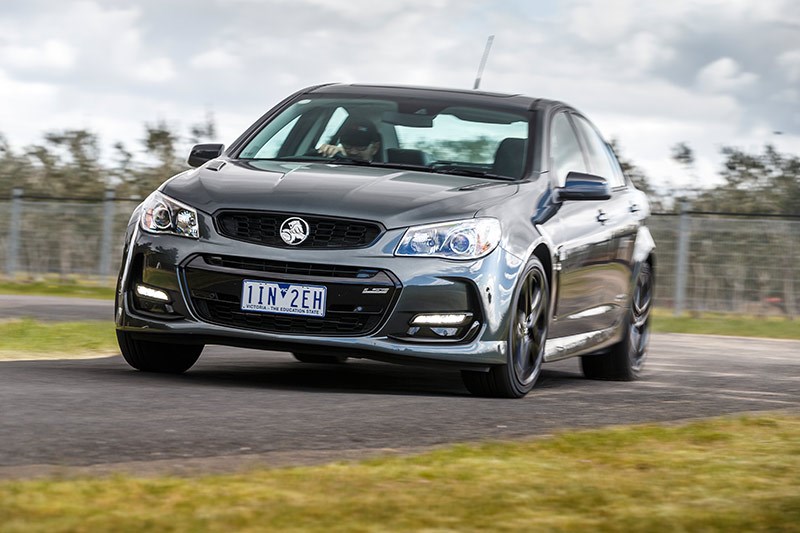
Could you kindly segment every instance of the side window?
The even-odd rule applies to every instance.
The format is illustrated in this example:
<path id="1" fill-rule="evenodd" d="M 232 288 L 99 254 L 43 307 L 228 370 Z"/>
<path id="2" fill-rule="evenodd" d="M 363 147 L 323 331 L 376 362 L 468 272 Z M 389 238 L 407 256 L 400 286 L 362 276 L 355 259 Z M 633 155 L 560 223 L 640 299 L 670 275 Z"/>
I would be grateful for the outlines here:
<path id="1" fill-rule="evenodd" d="M 626 184 L 626 180 L 620 164 L 615 154 L 610 145 L 606 144 L 606 151 L 608 156 L 611 163 L 612 170 L 613 174 L 613 179 L 610 185 L 613 187 L 624 185 Z"/>
<path id="2" fill-rule="evenodd" d="M 566 114 L 562 112 L 556 115 L 551 125 L 550 140 L 550 152 L 552 164 L 552 169 L 555 173 L 558 186 L 563 186 L 567 175 L 570 171 L 583 172 L 588 172 L 577 137 Z"/>
<path id="3" fill-rule="evenodd" d="M 620 180 L 620 176 L 615 172 L 609 157 L 609 151 L 607 145 L 600 136 L 592 125 L 584 118 L 576 115 L 572 115 L 576 124 L 587 143 L 588 155 L 593 174 L 603 177 L 608 181 L 611 188 L 624 186 L 624 179 Z"/>

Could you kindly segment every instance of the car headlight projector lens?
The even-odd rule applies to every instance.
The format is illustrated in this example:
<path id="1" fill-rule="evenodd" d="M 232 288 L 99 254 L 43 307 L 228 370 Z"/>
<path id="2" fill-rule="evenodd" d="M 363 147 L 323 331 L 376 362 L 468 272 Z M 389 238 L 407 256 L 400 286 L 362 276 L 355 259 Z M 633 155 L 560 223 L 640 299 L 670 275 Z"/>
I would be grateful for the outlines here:
<path id="1" fill-rule="evenodd" d="M 199 238 L 199 229 L 196 210 L 186 205 L 176 201 L 157 191 L 148 196 L 142 204 L 142 214 L 140 220 L 140 224 L 143 230 L 153 233 L 163 233 L 192 238 Z"/>
<path id="2" fill-rule="evenodd" d="M 498 220 L 491 218 L 477 218 L 446 223 L 412 227 L 407 230 L 395 251 L 396 256 L 413 256 L 440 257 L 450 259 L 473 260 L 487 255 L 497 247 L 501 238 L 501 228 Z"/>

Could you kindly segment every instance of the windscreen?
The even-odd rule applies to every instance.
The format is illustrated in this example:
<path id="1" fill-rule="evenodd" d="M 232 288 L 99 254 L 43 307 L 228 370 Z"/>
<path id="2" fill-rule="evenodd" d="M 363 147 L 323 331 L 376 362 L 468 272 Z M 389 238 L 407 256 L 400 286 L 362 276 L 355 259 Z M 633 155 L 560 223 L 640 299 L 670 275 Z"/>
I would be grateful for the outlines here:
<path id="1" fill-rule="evenodd" d="M 295 102 L 265 125 L 239 153 L 239 159 L 259 159 L 325 161 L 330 159 L 342 164 L 370 164 L 413 168 L 422 171 L 487 175 L 491 177 L 518 178 L 524 173 L 529 127 L 527 114 L 490 107 L 479 107 L 452 101 L 390 98 L 310 97 Z"/>

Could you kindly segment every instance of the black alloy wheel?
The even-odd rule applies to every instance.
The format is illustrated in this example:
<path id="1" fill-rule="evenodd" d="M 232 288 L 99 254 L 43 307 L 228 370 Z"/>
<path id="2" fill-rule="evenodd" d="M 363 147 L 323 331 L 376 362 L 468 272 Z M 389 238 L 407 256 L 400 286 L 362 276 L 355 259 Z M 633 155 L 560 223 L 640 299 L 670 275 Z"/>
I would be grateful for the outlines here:
<path id="1" fill-rule="evenodd" d="M 650 264 L 645 262 L 640 266 L 634 286 L 623 339 L 612 347 L 605 353 L 588 355 L 581 357 L 581 365 L 585 377 L 592 379 L 631 381 L 638 377 L 643 367 L 647 356 L 650 334 L 650 322 L 653 299 L 653 276 Z"/>
<path id="2" fill-rule="evenodd" d="M 515 398 L 521 398 L 531 390 L 539 377 L 544 359 L 545 345 L 549 323 L 549 309 L 550 299 L 549 284 L 542 263 L 535 257 L 528 262 L 520 279 L 512 307 L 507 346 L 508 350 L 508 364 L 493 367 L 488 372 L 462 371 L 462 377 L 465 385 L 471 393 L 482 396 Z"/>

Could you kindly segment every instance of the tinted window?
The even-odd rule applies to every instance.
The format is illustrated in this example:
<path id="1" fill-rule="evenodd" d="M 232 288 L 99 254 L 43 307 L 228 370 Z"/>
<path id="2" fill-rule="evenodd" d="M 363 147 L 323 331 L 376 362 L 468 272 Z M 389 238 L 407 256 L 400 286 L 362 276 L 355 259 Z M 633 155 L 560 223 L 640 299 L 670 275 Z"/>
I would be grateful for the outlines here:
<path id="1" fill-rule="evenodd" d="M 609 184 L 612 188 L 624 185 L 624 180 L 620 180 L 620 176 L 615 172 L 609 157 L 610 152 L 606 144 L 594 128 L 587 120 L 580 116 L 574 115 L 573 117 L 577 126 L 581 131 L 587 144 L 587 154 L 591 168 L 591 172 L 608 180 Z"/>
<path id="2" fill-rule="evenodd" d="M 553 120 L 551 130 L 550 148 L 551 152 L 552 168 L 556 175 L 558 186 L 564 186 L 566 175 L 571 171 L 588 173 L 583 157 L 577 137 L 567 116 L 566 113 L 559 113 Z"/>

